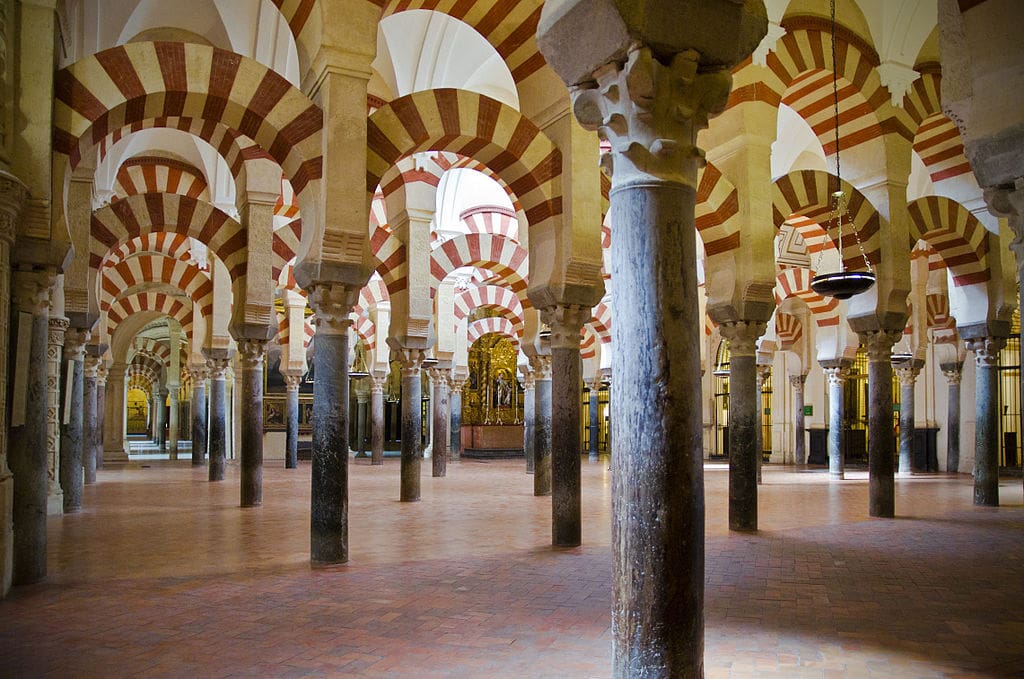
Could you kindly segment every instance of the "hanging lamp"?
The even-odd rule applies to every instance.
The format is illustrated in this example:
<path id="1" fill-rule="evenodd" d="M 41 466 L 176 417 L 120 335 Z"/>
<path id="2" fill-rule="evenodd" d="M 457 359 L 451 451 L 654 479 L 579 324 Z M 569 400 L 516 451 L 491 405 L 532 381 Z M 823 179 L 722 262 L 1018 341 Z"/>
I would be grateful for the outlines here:
<path id="1" fill-rule="evenodd" d="M 830 0 L 833 77 L 833 101 L 836 171 L 836 189 L 831 195 L 834 206 L 829 222 L 834 222 L 838 230 L 839 271 L 817 275 L 812 278 L 811 285 L 812 290 L 820 295 L 844 300 L 868 290 L 874 283 L 876 278 L 858 235 L 855 224 L 853 232 L 865 264 L 866 271 L 847 271 L 843 255 L 843 232 L 844 220 L 850 222 L 847 212 L 848 198 L 842 188 L 840 153 L 838 82 L 836 59 L 836 11 L 835 0 Z"/>

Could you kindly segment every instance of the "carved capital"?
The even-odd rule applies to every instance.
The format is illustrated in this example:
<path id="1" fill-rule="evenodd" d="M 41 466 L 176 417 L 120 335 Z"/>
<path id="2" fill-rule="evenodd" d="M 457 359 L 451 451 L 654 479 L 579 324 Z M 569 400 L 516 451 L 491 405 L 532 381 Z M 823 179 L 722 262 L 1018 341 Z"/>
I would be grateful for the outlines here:
<path id="1" fill-rule="evenodd" d="M 976 366 L 980 368 L 983 367 L 997 367 L 999 364 L 999 356 L 1006 343 L 1006 338 L 991 336 L 982 336 L 966 340 L 965 343 L 968 350 L 974 353 Z"/>
<path id="2" fill-rule="evenodd" d="M 844 386 L 848 373 L 847 367 L 829 367 L 823 369 L 830 386 Z"/>
<path id="3" fill-rule="evenodd" d="M 359 290 L 355 287 L 337 283 L 317 282 L 308 287 L 308 301 L 316 316 L 317 332 L 327 334 L 346 334 L 352 323 L 349 315 L 358 297 Z"/>
<path id="4" fill-rule="evenodd" d="M 94 356 L 84 356 L 84 373 L 85 377 L 96 379 L 98 376 L 99 368 L 101 364 L 101 358 Z"/>
<path id="5" fill-rule="evenodd" d="M 242 339 L 237 341 L 238 351 L 238 356 L 242 370 L 261 370 L 266 352 L 267 341 L 263 340 L 249 339 Z"/>
<path id="6" fill-rule="evenodd" d="M 450 377 L 452 372 L 450 368 L 441 368 L 435 367 L 427 369 L 427 373 L 433 385 L 437 385 L 442 383 L 447 386 L 450 382 Z"/>
<path id="7" fill-rule="evenodd" d="M 883 361 L 887 363 L 891 363 L 892 347 L 902 336 L 902 331 L 888 330 L 876 330 L 858 333 L 861 342 L 865 348 L 869 362 L 876 362 Z"/>
<path id="8" fill-rule="evenodd" d="M 530 362 L 533 368 L 533 371 L 536 381 L 547 380 L 551 380 L 551 357 L 548 355 L 542 355 L 538 354 L 530 358 Z"/>
<path id="9" fill-rule="evenodd" d="M 411 348 L 402 348 L 396 351 L 398 354 L 398 359 L 402 367 L 402 375 L 403 379 L 410 377 L 418 377 L 425 357 L 425 352 L 423 349 Z"/>
<path id="10" fill-rule="evenodd" d="M 917 377 L 920 373 L 920 368 L 913 366 L 902 366 L 894 369 L 897 375 L 901 386 L 907 386 L 911 387 L 915 385 Z"/>
<path id="11" fill-rule="evenodd" d="M 577 305 L 556 305 L 541 310 L 541 318 L 543 322 L 549 325 L 551 329 L 550 344 L 551 348 L 565 348 L 578 350 L 580 345 L 580 333 L 584 324 L 593 316 L 590 308 Z"/>
<path id="12" fill-rule="evenodd" d="M 767 326 L 766 322 L 754 321 L 736 321 L 723 323 L 719 326 L 720 334 L 729 341 L 730 356 L 755 356 L 757 348 L 756 344 L 758 339 L 765 333 Z"/>
<path id="13" fill-rule="evenodd" d="M 105 363 L 101 360 L 100 364 L 97 370 L 97 383 L 98 387 L 105 388 L 109 371 Z"/>
<path id="14" fill-rule="evenodd" d="M 56 281 L 56 275 L 51 271 L 13 271 L 12 276 L 12 299 L 14 310 L 29 313 L 33 315 L 43 315 L 48 313 L 50 298 L 50 291 Z"/>
<path id="15" fill-rule="evenodd" d="M 217 381 L 224 381 L 226 377 L 226 373 L 230 363 L 230 358 L 209 358 L 208 363 L 211 379 Z"/>
<path id="16" fill-rule="evenodd" d="M 57 317 L 51 316 L 48 320 L 48 345 L 53 346 L 62 346 L 66 344 L 65 338 L 70 324 L 68 319 L 63 317 Z M 89 338 L 87 333 L 86 340 Z"/>
<path id="17" fill-rule="evenodd" d="M 302 372 L 294 371 L 283 372 L 283 376 L 286 384 L 286 390 L 289 392 L 298 392 L 302 379 Z"/>
<path id="18" fill-rule="evenodd" d="M 382 394 L 387 380 L 387 375 L 380 375 L 370 374 L 370 394 Z"/>
<path id="19" fill-rule="evenodd" d="M 765 381 L 769 379 L 771 372 L 771 365 L 760 365 L 756 365 L 756 370 L 755 379 L 756 387 L 759 391 L 764 386 Z"/>
<path id="20" fill-rule="evenodd" d="M 595 81 L 571 89 L 574 114 L 584 128 L 597 131 L 611 146 L 611 153 L 602 157 L 602 168 L 612 177 L 613 187 L 648 181 L 669 181 L 695 186 L 697 169 L 704 163 L 704 154 L 695 144 L 698 131 L 707 127 L 709 117 L 725 109 L 732 83 L 731 73 L 725 68 L 699 72 L 699 54 L 692 49 L 676 53 L 667 64 L 661 63 L 646 45 L 633 45 L 624 63 L 614 62 L 601 67 L 593 75 Z"/>
<path id="21" fill-rule="evenodd" d="M 208 366 L 192 366 L 190 369 L 191 378 L 194 386 L 205 386 L 205 382 L 210 376 L 210 370 Z"/>
<path id="22" fill-rule="evenodd" d="M 799 374 L 797 375 L 790 375 L 789 380 L 790 384 L 796 393 L 803 393 L 805 384 L 807 378 L 807 374 Z"/>
<path id="23" fill-rule="evenodd" d="M 536 380 L 536 376 L 533 371 L 530 371 L 522 373 L 521 382 L 525 390 L 531 390 L 535 388 Z"/>
<path id="24" fill-rule="evenodd" d="M 61 332 L 63 339 L 64 355 L 67 360 L 72 361 L 80 361 L 84 359 L 85 353 L 85 347 L 89 340 L 91 335 L 89 331 L 76 328 L 72 328 Z M 50 319 L 51 327 L 51 340 L 54 333 L 52 326 L 55 319 Z M 65 327 L 68 322 L 64 319 Z"/>
<path id="25" fill-rule="evenodd" d="M 0 171 L 0 241 L 6 242 L 8 246 L 13 245 L 17 231 L 17 220 L 28 197 L 28 191 L 24 184 L 11 174 Z"/>
<path id="26" fill-rule="evenodd" d="M 945 363 L 940 365 L 940 368 L 949 385 L 958 385 L 961 383 L 962 375 L 962 363 L 957 362 L 955 363 Z"/>

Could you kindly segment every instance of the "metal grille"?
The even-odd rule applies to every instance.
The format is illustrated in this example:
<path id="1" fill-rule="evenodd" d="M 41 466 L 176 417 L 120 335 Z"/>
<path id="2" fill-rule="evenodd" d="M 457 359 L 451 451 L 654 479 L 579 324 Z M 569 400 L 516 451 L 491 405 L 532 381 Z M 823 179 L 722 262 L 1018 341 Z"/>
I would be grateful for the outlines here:
<path id="1" fill-rule="evenodd" d="M 726 341 L 722 340 L 719 345 L 713 373 L 714 403 L 713 411 L 714 439 L 714 447 L 710 454 L 713 459 L 728 458 L 728 429 L 729 395 L 729 380 L 728 373 L 730 365 L 730 352 Z"/>
<path id="2" fill-rule="evenodd" d="M 1020 391 L 1021 387 L 1020 348 L 1020 320 L 1019 310 L 1014 313 L 1011 329 L 1011 334 L 1000 356 L 998 371 L 1000 444 L 999 465 L 1003 467 L 1018 467 L 1021 463 L 1020 419 L 1021 415 Z"/>
<path id="3" fill-rule="evenodd" d="M 769 368 L 763 382 L 761 390 L 761 405 L 762 439 L 763 443 L 762 448 L 762 457 L 764 462 L 768 462 L 773 449 L 772 440 L 772 397 L 773 391 L 771 375 L 771 369 Z"/>

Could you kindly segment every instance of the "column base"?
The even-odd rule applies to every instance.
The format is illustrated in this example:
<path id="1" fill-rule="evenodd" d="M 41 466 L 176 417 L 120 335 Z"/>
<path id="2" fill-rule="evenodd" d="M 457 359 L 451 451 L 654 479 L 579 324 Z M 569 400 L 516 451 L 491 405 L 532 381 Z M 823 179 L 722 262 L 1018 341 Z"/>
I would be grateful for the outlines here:
<path id="1" fill-rule="evenodd" d="M 58 487 L 55 492 L 48 493 L 47 502 L 47 516 L 57 515 L 61 515 L 64 513 L 63 508 L 63 492 Z"/>
<path id="2" fill-rule="evenodd" d="M 126 463 L 130 460 L 126 450 L 122 449 L 120 450 L 105 450 L 103 454 L 104 464 L 112 463 Z"/>
<path id="3" fill-rule="evenodd" d="M 829 472 L 829 476 L 830 480 L 844 480 L 845 478 L 844 472 Z"/>
<path id="4" fill-rule="evenodd" d="M 13 476 L 9 474 L 0 478 L 0 599 L 4 599 L 12 587 L 13 567 Z"/>

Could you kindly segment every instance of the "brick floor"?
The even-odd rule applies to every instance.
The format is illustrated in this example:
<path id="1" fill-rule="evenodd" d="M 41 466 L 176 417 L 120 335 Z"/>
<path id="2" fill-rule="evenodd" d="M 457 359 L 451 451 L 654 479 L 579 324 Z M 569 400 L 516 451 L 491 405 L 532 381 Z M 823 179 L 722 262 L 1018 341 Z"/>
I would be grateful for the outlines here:
<path id="1" fill-rule="evenodd" d="M 84 493 L 85 512 L 50 519 L 50 578 L 43 584 L 16 589 L 0 607 L 0 677 L 148 677 L 608 677 L 610 662 L 610 475 L 605 464 L 584 461 L 584 543 L 580 549 L 550 549 L 550 498 L 535 498 L 521 462 L 455 463 L 444 480 L 424 476 L 421 503 L 398 503 L 398 461 L 375 468 L 358 461 L 351 466 L 351 564 L 315 571 L 308 566 L 309 467 L 264 469 L 264 507 L 239 509 L 236 466 L 229 467 L 227 482 L 211 484 L 187 463 L 149 463 L 149 468 L 104 469 Z M 868 519 L 866 474 L 831 485 L 824 474 L 767 467 L 760 502 L 761 532 L 752 536 L 727 533 L 726 471 L 715 465 L 707 467 L 708 532 L 706 665 L 708 677 L 1024 677 L 1024 553 L 1021 481 L 1002 484 L 1004 508 L 973 508 L 969 477 L 935 476 L 897 479 L 897 520 Z"/>

